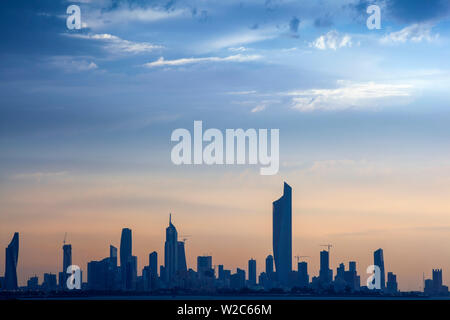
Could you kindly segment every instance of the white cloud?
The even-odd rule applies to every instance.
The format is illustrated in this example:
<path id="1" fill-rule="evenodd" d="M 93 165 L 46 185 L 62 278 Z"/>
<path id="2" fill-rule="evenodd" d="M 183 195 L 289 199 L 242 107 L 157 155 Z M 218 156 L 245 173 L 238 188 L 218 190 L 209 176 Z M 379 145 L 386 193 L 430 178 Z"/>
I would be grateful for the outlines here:
<path id="1" fill-rule="evenodd" d="M 234 52 L 244 52 L 249 50 L 246 47 L 242 46 L 238 47 L 232 47 L 228 48 L 229 51 Z"/>
<path id="2" fill-rule="evenodd" d="M 255 94 L 258 92 L 254 90 L 250 90 L 248 91 L 237 91 L 227 92 L 227 94 L 232 95 L 248 95 Z"/>
<path id="3" fill-rule="evenodd" d="M 213 57 L 191 58 L 184 58 L 172 60 L 166 60 L 162 57 L 155 61 L 144 64 L 144 66 L 151 68 L 153 67 L 168 66 L 177 66 L 196 63 L 205 62 L 241 62 L 252 61 L 262 58 L 258 55 L 244 55 L 239 54 L 226 57 Z"/>
<path id="4" fill-rule="evenodd" d="M 277 37 L 277 28 L 267 28 L 263 29 L 249 30 L 244 30 L 223 36 L 219 38 L 215 37 L 214 40 L 211 40 L 204 44 L 199 46 L 208 50 L 217 50 L 225 48 L 244 48 L 243 44 L 244 45 L 261 41 L 272 39 Z"/>
<path id="5" fill-rule="evenodd" d="M 75 72 L 81 72 L 94 70 L 98 68 L 97 64 L 87 59 L 81 58 L 81 59 L 68 56 L 55 56 L 50 58 L 49 65 L 70 73 Z"/>
<path id="6" fill-rule="evenodd" d="M 108 34 L 87 34 L 89 35 L 81 34 L 64 34 L 71 37 L 87 39 L 96 40 L 104 42 L 107 49 L 113 52 L 129 53 L 134 54 L 150 52 L 156 49 L 161 49 L 163 46 L 156 45 L 146 42 L 135 42 L 127 40 L 122 39 L 114 35 Z"/>
<path id="7" fill-rule="evenodd" d="M 323 50 L 329 49 L 336 50 L 339 48 L 348 47 L 352 46 L 351 36 L 347 35 L 348 34 L 343 35 L 339 34 L 336 30 L 332 30 L 325 34 L 321 36 L 312 42 L 309 46 L 314 47 L 318 49 Z"/>
<path id="8" fill-rule="evenodd" d="M 175 10 L 159 10 L 151 8 L 144 8 L 133 9 L 123 8 L 125 9 L 116 10 L 109 13 L 103 15 L 106 19 L 118 22 L 135 21 L 148 22 L 152 22 L 159 21 L 165 19 L 177 17 L 183 14 L 184 10 L 179 9 Z"/>
<path id="9" fill-rule="evenodd" d="M 384 44 L 393 43 L 404 43 L 408 41 L 417 42 L 426 41 L 430 42 L 438 38 L 438 34 L 432 35 L 431 30 L 432 32 L 432 26 L 427 24 L 414 24 L 409 26 L 408 26 L 399 31 L 389 33 L 381 39 L 381 43 L 386 43 Z"/>
<path id="10" fill-rule="evenodd" d="M 260 112 L 266 109 L 266 105 L 259 105 L 255 107 L 250 111 L 253 113 Z"/>
<path id="11" fill-rule="evenodd" d="M 88 12 L 84 19 L 88 27 L 92 29 L 108 27 L 118 24 L 123 25 L 129 23 L 136 22 L 151 23 L 182 16 L 184 14 L 189 14 L 187 10 L 183 9 L 166 10 L 162 8 L 161 9 L 155 8 L 142 8 L 138 7 L 132 8 L 124 4 L 114 10 L 106 11 L 100 9 L 96 10 L 92 10 Z"/>
<path id="12" fill-rule="evenodd" d="M 412 95 L 413 86 L 410 84 L 398 84 L 386 83 L 364 82 L 360 83 L 340 80 L 337 88 L 329 89 L 314 89 L 294 91 L 286 93 L 285 94 L 293 97 L 292 102 L 293 108 L 302 111 L 327 110 L 343 110 L 353 108 L 370 108 L 388 105 L 400 104 L 409 101 Z"/>

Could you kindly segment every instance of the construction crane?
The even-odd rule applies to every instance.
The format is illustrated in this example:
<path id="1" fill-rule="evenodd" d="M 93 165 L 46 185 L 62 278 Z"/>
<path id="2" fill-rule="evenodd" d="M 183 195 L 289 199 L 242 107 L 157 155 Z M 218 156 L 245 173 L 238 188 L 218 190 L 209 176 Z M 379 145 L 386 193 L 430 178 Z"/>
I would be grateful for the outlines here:
<path id="1" fill-rule="evenodd" d="M 330 248 L 333 247 L 331 244 L 323 244 L 319 246 L 327 247 L 328 251 L 329 252 L 330 252 Z"/>

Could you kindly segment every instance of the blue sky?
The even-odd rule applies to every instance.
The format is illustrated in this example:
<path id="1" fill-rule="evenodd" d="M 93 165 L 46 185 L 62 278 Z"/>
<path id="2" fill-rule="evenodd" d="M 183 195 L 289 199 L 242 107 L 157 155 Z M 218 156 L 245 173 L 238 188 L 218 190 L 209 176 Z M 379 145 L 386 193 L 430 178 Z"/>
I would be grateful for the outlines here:
<path id="1" fill-rule="evenodd" d="M 353 133 L 381 141 L 401 139 L 401 145 L 420 145 L 424 140 L 438 142 L 447 138 L 446 129 L 449 70 L 448 50 L 449 6 L 445 1 L 264 1 L 40 1 L 2 1 L 2 42 L 1 46 L 2 146 L 8 150 L 8 156 L 45 149 L 52 153 L 54 144 L 73 145 L 81 154 L 91 149 L 120 150 L 119 144 L 139 150 L 148 146 L 166 148 L 168 132 L 179 126 L 190 127 L 193 119 L 203 119 L 210 127 L 280 127 L 284 142 L 307 136 L 312 148 L 330 135 L 353 136 L 356 153 L 364 148 Z M 81 7 L 82 30 L 66 29 L 66 8 L 73 2 Z M 367 30 L 367 6 L 373 2 L 381 6 L 382 30 Z M 364 123 L 371 132 L 360 132 Z M 383 126 L 383 122 L 397 124 Z"/>
<path id="2" fill-rule="evenodd" d="M 372 184 L 383 189 L 404 180 L 394 198 L 399 199 L 410 191 L 417 197 L 415 186 L 427 186 L 430 193 L 448 186 L 449 164 L 450 10 L 450 2 L 442 0 L 414 1 L 311 0 L 185 1 L 65 1 L 47 0 L 41 1 L 3 0 L 0 7 L 0 197 L 9 200 L 16 194 L 32 195 L 29 205 L 38 197 L 37 190 L 48 190 L 47 196 L 66 188 L 82 195 L 83 182 L 102 189 L 110 185 L 107 177 L 115 177 L 125 185 L 132 185 L 138 177 L 173 177 L 173 190 L 181 178 L 186 189 L 199 173 L 201 180 L 249 174 L 256 187 L 267 187 L 277 195 L 279 182 L 286 178 L 296 190 L 295 180 L 322 189 L 336 187 L 335 180 L 355 191 Z M 204 126 L 216 128 L 280 128 L 280 174 L 266 186 L 258 175 L 259 167 L 203 167 L 199 168 L 175 167 L 170 161 L 170 133 L 178 127 L 192 129 L 194 120 L 203 120 Z M 2 210 L 11 214 L 11 221 L 0 232 L 6 244 L 9 234 L 25 220 L 43 216 L 18 201 L 4 202 Z M 65 9 L 72 4 L 80 5 L 82 30 L 67 30 Z M 381 7 L 381 30 L 368 30 L 366 9 L 372 3 Z M 423 226 L 427 218 L 431 228 L 450 221 L 423 217 L 412 227 Z M 392 209 L 404 213 L 393 199 L 376 212 L 382 216 Z M 155 195 L 160 211 L 169 212 L 173 202 Z M 435 200 L 437 218 L 446 207 L 443 196 Z M 329 208 L 314 208 L 325 214 Z M 413 205 L 404 212 L 416 210 Z"/>

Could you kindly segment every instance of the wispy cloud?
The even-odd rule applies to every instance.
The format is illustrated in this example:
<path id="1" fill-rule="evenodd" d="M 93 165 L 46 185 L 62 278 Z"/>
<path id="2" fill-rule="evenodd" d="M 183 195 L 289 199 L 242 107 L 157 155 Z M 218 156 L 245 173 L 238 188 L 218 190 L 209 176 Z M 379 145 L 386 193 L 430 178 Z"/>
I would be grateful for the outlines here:
<path id="1" fill-rule="evenodd" d="M 378 107 L 386 104 L 393 105 L 408 101 L 412 94 L 413 85 L 407 84 L 377 83 L 375 82 L 353 82 L 341 80 L 337 82 L 338 87 L 330 89 L 314 89 L 294 91 L 285 94 L 292 96 L 292 104 L 293 108 L 302 111 L 327 110 L 343 110 L 353 108 L 367 108 Z"/>
<path id="2" fill-rule="evenodd" d="M 387 44 L 392 43 L 404 43 L 409 41 L 414 42 L 419 42 L 426 41 L 430 42 L 435 40 L 440 36 L 437 34 L 432 35 L 432 26 L 428 24 L 414 24 L 404 28 L 399 31 L 389 33 L 381 39 L 381 43 Z"/>
<path id="3" fill-rule="evenodd" d="M 106 49 L 112 52 L 117 53 L 126 53 L 137 54 L 141 53 L 150 52 L 154 50 L 163 48 L 162 46 L 156 45 L 146 42 L 137 42 L 126 40 L 114 35 L 105 33 L 106 34 L 64 34 L 70 37 L 72 37 L 100 41 L 104 43 Z"/>
<path id="4" fill-rule="evenodd" d="M 259 105 L 255 107 L 250 111 L 253 113 L 254 113 L 260 112 L 266 109 L 266 105 Z"/>
<path id="5" fill-rule="evenodd" d="M 342 35 L 335 30 L 332 30 L 323 35 L 322 35 L 312 42 L 311 42 L 309 46 L 322 50 L 333 49 L 331 50 L 336 50 L 339 48 L 348 47 L 352 47 L 352 41 L 351 36 L 346 34 Z"/>
<path id="6" fill-rule="evenodd" d="M 144 7 L 135 6 L 131 7 L 127 5 L 122 5 L 112 10 L 105 10 L 101 9 L 97 10 L 92 10 L 88 14 L 85 19 L 87 27 L 91 28 L 100 28 L 117 24 L 126 24 L 132 22 L 150 23 L 178 17 L 189 14 L 187 10 L 183 9 L 176 9 L 168 10 L 164 8 L 150 7 L 142 8 Z"/>
<path id="7" fill-rule="evenodd" d="M 166 60 L 162 57 L 155 61 L 143 65 L 149 68 L 165 66 L 177 66 L 205 62 L 244 62 L 257 60 L 262 57 L 258 55 L 243 55 L 239 54 L 225 57 L 213 57 L 191 58 L 184 58 L 172 60 Z"/>
<path id="8" fill-rule="evenodd" d="M 245 30 L 222 36 L 218 38 L 217 37 L 200 46 L 210 50 L 216 50 L 226 48 L 244 48 L 244 45 L 261 41 L 268 40 L 278 37 L 278 32 L 276 28 L 272 28 Z"/>
<path id="9" fill-rule="evenodd" d="M 183 9 L 165 10 L 161 10 L 153 8 L 136 8 L 130 9 L 125 7 L 121 9 L 107 13 L 103 15 L 110 20 L 121 21 L 133 21 L 150 22 L 159 21 L 165 19 L 177 17 L 183 14 L 186 11 Z"/>
<path id="10" fill-rule="evenodd" d="M 242 46 L 238 47 L 232 47 L 228 48 L 229 51 L 234 52 L 243 52 L 248 51 L 248 48 L 244 47 L 245 46 Z"/>
<path id="11" fill-rule="evenodd" d="M 69 73 L 89 71 L 94 70 L 99 68 L 96 63 L 87 58 L 77 58 L 69 56 L 54 56 L 49 59 L 48 64 L 49 66 L 57 68 Z"/>
<path id="12" fill-rule="evenodd" d="M 255 94 L 258 92 L 254 90 L 249 90 L 247 91 L 237 91 L 227 92 L 227 94 L 232 95 L 248 95 Z"/>

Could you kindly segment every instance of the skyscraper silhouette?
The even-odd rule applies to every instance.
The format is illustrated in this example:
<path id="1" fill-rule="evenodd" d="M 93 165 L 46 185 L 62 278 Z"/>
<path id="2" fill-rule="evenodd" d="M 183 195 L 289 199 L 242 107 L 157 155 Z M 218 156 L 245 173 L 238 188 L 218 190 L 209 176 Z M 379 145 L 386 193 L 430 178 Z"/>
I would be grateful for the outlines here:
<path id="1" fill-rule="evenodd" d="M 129 270 L 129 276 L 127 280 L 129 287 L 129 289 L 134 290 L 136 290 L 137 280 L 137 256 L 131 256 L 129 263 L 128 272 Z"/>
<path id="2" fill-rule="evenodd" d="M 181 272 L 185 272 L 187 271 L 187 267 L 185 249 L 185 243 L 182 241 L 178 241 L 177 256 L 177 265 L 178 263 L 177 271 Z"/>
<path id="3" fill-rule="evenodd" d="M 132 231 L 127 228 L 123 228 L 122 230 L 120 248 L 120 264 L 121 274 L 122 290 L 130 290 L 132 286 L 131 281 L 132 277 L 131 273 L 132 273 L 131 267 L 132 261 Z"/>
<path id="4" fill-rule="evenodd" d="M 156 251 L 152 251 L 154 252 L 150 253 L 149 258 L 150 275 L 151 287 L 152 288 L 156 289 L 158 284 L 158 255 Z"/>
<path id="5" fill-rule="evenodd" d="M 166 229 L 165 253 L 164 260 L 166 282 L 171 285 L 175 279 L 175 276 L 178 269 L 178 235 L 177 231 L 175 227 L 171 221 L 171 213 L 169 219 L 169 225 Z"/>
<path id="6" fill-rule="evenodd" d="M 222 265 L 218 265 L 218 278 L 219 280 L 223 280 L 224 278 L 224 266 Z"/>
<path id="7" fill-rule="evenodd" d="M 269 279 L 271 279 L 273 275 L 274 269 L 274 262 L 273 257 L 272 255 L 268 255 L 266 258 L 265 263 L 266 261 L 266 267 L 265 271 Z"/>
<path id="8" fill-rule="evenodd" d="M 386 288 L 388 293 L 396 293 L 398 290 L 398 286 L 397 279 L 396 275 L 391 272 L 388 272 L 387 275 L 387 279 Z"/>
<path id="9" fill-rule="evenodd" d="M 207 275 L 211 275 L 211 272 L 215 271 L 212 268 L 212 256 L 198 256 L 197 259 L 197 273 L 198 271 L 200 277 Z"/>
<path id="10" fill-rule="evenodd" d="M 299 285 L 301 288 L 308 287 L 309 283 L 309 277 L 307 269 L 307 262 L 302 261 L 304 262 L 298 262 L 298 279 Z"/>
<path id="11" fill-rule="evenodd" d="M 64 244 L 62 250 L 63 248 L 63 268 L 60 274 L 59 275 L 59 284 L 60 288 L 64 290 L 68 288 L 66 283 L 68 278 L 67 269 L 71 264 L 72 266 L 72 248 L 70 244 Z"/>
<path id="12" fill-rule="evenodd" d="M 380 280 L 381 284 L 380 286 L 381 290 L 384 290 L 385 288 L 385 274 L 384 263 L 383 250 L 380 248 L 374 252 L 374 265 L 378 266 L 380 269 Z"/>
<path id="13" fill-rule="evenodd" d="M 4 286 L 5 290 L 17 290 L 18 288 L 17 272 L 17 268 L 19 248 L 19 234 L 20 233 L 16 232 L 13 237 L 10 243 L 6 249 L 5 266 L 5 273 Z"/>
<path id="14" fill-rule="evenodd" d="M 152 273 L 153 274 L 157 276 L 158 272 L 158 255 L 156 251 L 153 251 L 149 256 L 149 263 L 150 269 Z"/>
<path id="15" fill-rule="evenodd" d="M 252 259 L 251 258 L 248 262 L 248 275 L 249 285 L 252 286 L 256 285 L 256 260 Z"/>
<path id="16" fill-rule="evenodd" d="M 347 283 L 351 290 L 359 290 L 360 288 L 360 276 L 357 275 L 356 264 L 356 262 L 354 261 L 350 261 L 349 264 L 349 270 L 345 272 L 345 279 Z"/>
<path id="17" fill-rule="evenodd" d="M 32 278 L 31 276 L 27 282 L 27 289 L 33 291 L 37 291 L 39 288 L 39 281 L 38 276 L 33 276 Z"/>
<path id="18" fill-rule="evenodd" d="M 51 291 L 56 290 L 57 285 L 57 281 L 56 274 L 46 273 L 44 275 L 44 280 L 42 286 L 43 290 L 46 291 Z"/>
<path id="19" fill-rule="evenodd" d="M 335 278 L 335 283 L 339 282 L 340 281 L 345 281 L 345 267 L 344 263 L 340 263 L 337 269 L 336 275 Z"/>
<path id="20" fill-rule="evenodd" d="M 324 250 L 320 252 L 320 263 L 319 278 L 322 284 L 329 284 L 332 280 L 332 271 L 329 267 L 329 251 Z"/>
<path id="21" fill-rule="evenodd" d="M 109 264 L 108 271 L 107 284 L 108 288 L 115 290 L 119 289 L 121 287 L 120 274 L 118 270 L 118 255 L 117 253 L 118 251 L 116 247 L 112 245 L 110 245 Z"/>
<path id="22" fill-rule="evenodd" d="M 110 246 L 110 262 L 111 266 L 116 267 L 117 267 L 117 248 L 115 246 L 111 245 Z"/>
<path id="23" fill-rule="evenodd" d="M 286 183 L 284 183 L 284 187 L 283 196 L 279 199 L 273 202 L 273 252 L 277 277 L 281 284 L 288 285 L 289 281 L 289 276 L 292 270 L 292 200 L 291 196 L 292 190 L 290 186 Z"/>
<path id="24" fill-rule="evenodd" d="M 100 261 L 92 261 L 88 262 L 87 267 L 88 277 L 88 288 L 91 290 L 106 290 L 108 285 L 108 278 L 109 258 L 106 258 Z"/>
<path id="25" fill-rule="evenodd" d="M 64 244 L 63 247 L 63 272 L 65 273 L 67 269 L 71 264 L 72 266 L 72 248 L 70 244 Z"/>
<path id="26" fill-rule="evenodd" d="M 440 293 L 442 290 L 442 269 L 433 269 L 432 272 L 432 284 L 433 292 L 436 294 Z"/>

